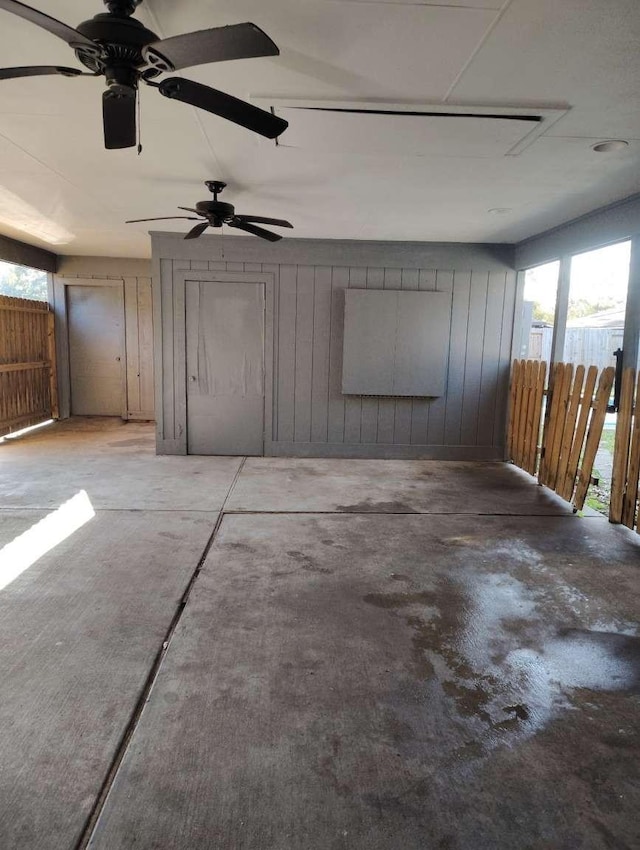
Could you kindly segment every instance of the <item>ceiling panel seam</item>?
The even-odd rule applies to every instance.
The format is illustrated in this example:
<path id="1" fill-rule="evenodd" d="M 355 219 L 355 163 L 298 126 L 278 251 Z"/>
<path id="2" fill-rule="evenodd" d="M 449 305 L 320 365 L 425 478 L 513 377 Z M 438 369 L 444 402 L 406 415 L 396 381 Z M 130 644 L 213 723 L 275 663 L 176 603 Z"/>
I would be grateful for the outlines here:
<path id="1" fill-rule="evenodd" d="M 42 160 L 12 139 L 4 134 L 0 132 L 0 138 L 4 140 L 49 172 L 53 174 L 73 188 L 85 195 L 89 194 L 86 187 L 77 185 L 64 174 Z M 103 198 L 91 195 L 96 203 L 100 202 L 104 209 L 112 209 L 104 203 Z"/>
<path id="2" fill-rule="evenodd" d="M 443 98 L 443 102 L 447 102 L 455 89 L 474 60 L 507 11 L 508 7 L 512 4 L 513 0 L 506 0 L 493 21 L 489 26 L 476 47 L 456 77 Z"/>
<path id="3" fill-rule="evenodd" d="M 194 116 L 197 125 L 203 137 L 205 143 L 215 163 L 216 171 L 219 174 L 227 174 L 227 170 L 216 151 L 210 138 L 206 131 L 205 127 L 198 109 L 192 106 L 191 111 Z M 158 16 L 155 11 L 148 2 L 146 5 L 146 12 L 152 24 L 154 30 L 162 39 L 166 38 L 166 32 L 159 20 Z M 173 73 L 177 76 L 184 76 L 179 70 Z"/>

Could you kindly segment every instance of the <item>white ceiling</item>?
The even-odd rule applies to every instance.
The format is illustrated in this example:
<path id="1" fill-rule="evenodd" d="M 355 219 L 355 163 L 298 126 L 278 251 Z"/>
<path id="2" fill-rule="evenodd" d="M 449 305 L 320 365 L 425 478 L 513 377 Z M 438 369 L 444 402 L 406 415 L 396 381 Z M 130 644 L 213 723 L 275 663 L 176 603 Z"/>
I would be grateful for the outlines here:
<path id="1" fill-rule="evenodd" d="M 485 142 L 475 151 L 465 135 L 458 144 L 444 145 L 452 131 L 448 123 L 440 144 L 431 126 L 423 152 L 405 138 L 393 144 L 393 119 L 385 118 L 380 143 L 360 148 L 351 132 L 363 132 L 359 122 L 341 124 L 345 144 L 304 144 L 305 132 L 290 132 L 297 146 L 269 142 L 223 120 L 142 89 L 142 150 L 104 151 L 101 124 L 102 79 L 33 78 L 0 82 L 0 233 L 61 253 L 145 257 L 151 252 L 147 230 L 158 225 L 125 225 L 124 219 L 169 215 L 208 197 L 204 179 L 225 179 L 229 186 L 222 198 L 235 204 L 237 212 L 290 219 L 297 237 L 398 240 L 515 242 L 598 207 L 640 191 L 640 11 L 637 0 L 461 0 L 404 3 L 400 0 L 189 0 L 144 0 L 136 15 L 161 37 L 249 20 L 263 28 L 279 45 L 282 56 L 223 63 L 189 69 L 182 75 L 243 98 L 265 103 L 318 101 L 397 104 L 416 109 L 426 106 L 525 107 L 557 115 L 518 155 L 506 155 L 504 143 L 488 156 Z M 66 44 L 25 21 L 0 10 L 0 54 L 3 66 L 42 64 L 80 66 Z M 31 4 L 73 26 L 105 8 L 100 0 L 30 0 Z M 625 138 L 630 144 L 622 153 L 596 154 L 591 145 L 609 138 Z M 185 230 L 190 222 L 175 221 L 175 230 Z M 397 123 L 400 134 L 408 119 Z"/>

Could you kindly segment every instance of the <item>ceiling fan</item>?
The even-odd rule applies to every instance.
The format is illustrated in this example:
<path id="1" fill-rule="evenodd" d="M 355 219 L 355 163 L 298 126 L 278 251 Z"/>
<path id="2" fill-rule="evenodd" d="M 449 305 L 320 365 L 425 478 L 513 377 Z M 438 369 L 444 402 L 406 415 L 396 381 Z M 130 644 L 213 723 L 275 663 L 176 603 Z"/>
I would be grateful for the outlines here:
<path id="1" fill-rule="evenodd" d="M 103 94 L 103 117 L 105 148 L 112 149 L 136 146 L 136 108 L 139 82 L 158 89 L 162 96 L 178 100 L 222 117 L 268 138 L 276 138 L 287 128 L 288 122 L 235 97 L 196 82 L 178 77 L 168 77 L 157 83 L 152 80 L 159 75 L 195 65 L 236 59 L 279 55 L 278 46 L 253 22 L 208 29 L 161 39 L 131 16 L 142 0 L 103 0 L 109 11 L 99 14 L 73 28 L 37 10 L 15 0 L 0 0 L 0 8 L 31 22 L 65 41 L 74 51 L 77 58 L 91 73 L 60 66 L 37 66 L 0 69 L 0 80 L 54 74 L 70 77 L 85 76 L 105 76 L 107 89 Z"/>
<path id="2" fill-rule="evenodd" d="M 272 242 L 279 241 L 283 237 L 254 224 L 265 224 L 281 227 L 293 228 L 292 224 L 285 220 L 247 215 L 236 215 L 234 206 L 218 200 L 218 195 L 226 186 L 225 182 L 211 180 L 204 183 L 213 194 L 214 200 L 196 202 L 196 208 L 177 207 L 180 209 L 198 214 L 196 216 L 175 216 L 130 220 L 124 223 L 135 223 L 161 220 L 180 219 L 195 221 L 205 219 L 191 229 L 184 238 L 189 239 L 197 238 L 209 227 L 220 228 L 224 225 L 242 230 L 246 232 Z"/>

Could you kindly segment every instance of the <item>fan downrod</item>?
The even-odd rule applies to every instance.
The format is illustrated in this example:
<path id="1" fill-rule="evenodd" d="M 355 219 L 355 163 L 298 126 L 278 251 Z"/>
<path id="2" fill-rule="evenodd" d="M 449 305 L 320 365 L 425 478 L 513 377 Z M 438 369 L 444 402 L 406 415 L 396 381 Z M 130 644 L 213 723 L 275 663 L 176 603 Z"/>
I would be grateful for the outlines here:
<path id="1" fill-rule="evenodd" d="M 215 202 L 217 201 L 217 197 L 219 193 L 223 191 L 223 190 L 227 185 L 225 182 L 213 180 L 205 181 L 205 184 L 209 190 L 213 193 Z"/>
<path id="2" fill-rule="evenodd" d="M 132 15 L 142 0 L 103 0 L 110 13 L 120 17 L 128 17 Z"/>

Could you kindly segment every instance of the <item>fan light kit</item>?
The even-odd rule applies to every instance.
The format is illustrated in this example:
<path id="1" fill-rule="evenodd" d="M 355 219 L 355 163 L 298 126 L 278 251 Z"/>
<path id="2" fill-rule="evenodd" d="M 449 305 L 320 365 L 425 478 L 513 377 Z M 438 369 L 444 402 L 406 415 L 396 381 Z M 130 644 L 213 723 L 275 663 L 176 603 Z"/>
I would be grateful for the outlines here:
<path id="1" fill-rule="evenodd" d="M 292 228 L 292 224 L 285 220 L 247 215 L 236 215 L 234 206 L 229 203 L 218 201 L 218 194 L 226 187 L 226 183 L 220 181 L 212 180 L 204 183 L 215 197 L 211 200 L 197 202 L 195 208 L 178 207 L 180 209 L 198 214 L 195 216 L 172 216 L 131 220 L 124 223 L 134 223 L 163 220 L 171 220 L 180 219 L 194 221 L 201 221 L 183 238 L 188 239 L 198 238 L 209 227 L 220 228 L 224 225 L 242 230 L 246 232 L 272 242 L 278 241 L 283 237 L 254 224 L 267 224 L 273 226 Z"/>
<path id="2" fill-rule="evenodd" d="M 108 87 L 103 94 L 103 116 L 105 148 L 110 149 L 134 147 L 137 141 L 136 110 L 139 82 L 154 87 L 165 97 L 178 100 L 219 116 L 270 139 L 278 137 L 288 127 L 288 122 L 268 112 L 223 92 L 180 77 L 168 77 L 158 83 L 153 80 L 160 75 L 192 66 L 236 59 L 279 55 L 278 46 L 253 22 L 208 29 L 161 39 L 132 16 L 141 0 L 103 0 L 109 12 L 97 14 L 74 29 L 36 9 L 14 0 L 0 0 L 0 8 L 33 23 L 65 41 L 90 73 L 61 66 L 20 67 L 0 69 L 0 80 L 42 75 L 83 76 L 104 76 Z"/>

